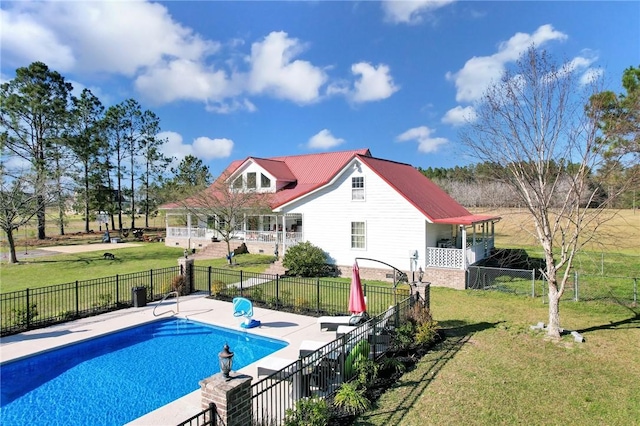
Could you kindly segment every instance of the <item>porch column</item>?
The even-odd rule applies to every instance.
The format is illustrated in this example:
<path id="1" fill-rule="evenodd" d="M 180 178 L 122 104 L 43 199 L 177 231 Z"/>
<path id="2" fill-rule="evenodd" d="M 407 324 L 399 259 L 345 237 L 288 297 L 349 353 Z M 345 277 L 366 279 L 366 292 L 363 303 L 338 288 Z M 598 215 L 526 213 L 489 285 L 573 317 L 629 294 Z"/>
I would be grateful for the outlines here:
<path id="1" fill-rule="evenodd" d="M 460 225 L 460 227 L 462 231 L 462 253 L 463 257 L 462 262 L 462 269 L 466 271 L 467 269 L 467 261 L 466 252 L 467 254 L 466 240 L 467 236 L 466 235 L 466 228 L 464 225 Z"/>

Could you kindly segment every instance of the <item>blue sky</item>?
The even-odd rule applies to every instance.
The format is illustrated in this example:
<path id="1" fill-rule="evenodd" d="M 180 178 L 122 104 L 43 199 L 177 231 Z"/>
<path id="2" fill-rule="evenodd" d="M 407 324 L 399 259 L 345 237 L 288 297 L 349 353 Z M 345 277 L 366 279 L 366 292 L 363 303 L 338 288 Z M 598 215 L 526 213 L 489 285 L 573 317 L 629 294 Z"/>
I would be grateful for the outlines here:
<path id="1" fill-rule="evenodd" d="M 40 60 L 65 76 L 78 91 L 87 86 L 108 106 L 132 97 L 160 116 L 166 154 L 180 158 L 189 153 L 201 158 L 216 176 L 234 159 L 369 148 L 373 155 L 422 167 L 451 167 L 470 163 L 458 143 L 459 127 L 487 86 L 533 42 L 551 52 L 559 60 L 571 60 L 580 76 L 602 75 L 607 88 L 620 92 L 623 69 L 640 65 L 640 2 L 456 1 L 287 1 L 213 1 L 13 2 L 4 0 L 0 6 L 1 70 L 2 82 L 14 77 L 15 69 Z"/>

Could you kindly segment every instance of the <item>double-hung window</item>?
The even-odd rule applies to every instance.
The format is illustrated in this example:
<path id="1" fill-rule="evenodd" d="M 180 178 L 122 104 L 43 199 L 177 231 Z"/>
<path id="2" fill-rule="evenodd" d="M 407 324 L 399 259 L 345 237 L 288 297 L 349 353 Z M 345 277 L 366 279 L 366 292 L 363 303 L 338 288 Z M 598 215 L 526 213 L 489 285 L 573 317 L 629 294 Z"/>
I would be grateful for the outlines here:
<path id="1" fill-rule="evenodd" d="M 364 200 L 365 198 L 364 185 L 364 177 L 360 176 L 358 177 L 352 177 L 352 200 Z"/>
<path id="2" fill-rule="evenodd" d="M 351 248 L 358 249 L 362 249 L 366 248 L 366 235 L 365 230 L 366 232 L 365 222 L 351 222 Z"/>

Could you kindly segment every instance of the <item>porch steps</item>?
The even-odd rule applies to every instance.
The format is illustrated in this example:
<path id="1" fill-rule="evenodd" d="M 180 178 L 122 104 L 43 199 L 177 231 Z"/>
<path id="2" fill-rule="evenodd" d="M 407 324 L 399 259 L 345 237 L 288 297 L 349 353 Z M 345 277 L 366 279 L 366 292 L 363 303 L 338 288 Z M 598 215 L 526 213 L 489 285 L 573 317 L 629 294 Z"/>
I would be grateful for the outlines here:
<path id="1" fill-rule="evenodd" d="M 283 275 L 286 271 L 286 270 L 282 264 L 282 259 L 278 259 L 278 260 L 271 264 L 264 273 L 266 274 L 277 275 Z"/>
<path id="2" fill-rule="evenodd" d="M 197 259 L 225 258 L 227 255 L 227 244 L 223 241 L 218 242 L 214 242 L 209 244 L 201 250 L 190 256 L 191 257 Z M 231 249 L 235 248 L 232 241 Z"/>

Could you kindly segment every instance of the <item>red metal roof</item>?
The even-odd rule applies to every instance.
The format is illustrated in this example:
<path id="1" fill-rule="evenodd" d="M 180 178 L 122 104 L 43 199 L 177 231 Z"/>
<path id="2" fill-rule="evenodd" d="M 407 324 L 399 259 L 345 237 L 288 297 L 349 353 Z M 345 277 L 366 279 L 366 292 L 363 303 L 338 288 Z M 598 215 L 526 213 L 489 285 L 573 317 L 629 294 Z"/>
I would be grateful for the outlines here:
<path id="1" fill-rule="evenodd" d="M 444 191 L 411 165 L 372 157 L 368 149 L 277 157 L 265 159 L 250 157 L 244 160 L 232 162 L 218 179 L 226 179 L 243 164 L 250 160 L 254 161 L 278 179 L 287 181 L 292 183 L 275 193 L 271 199 L 271 205 L 274 209 L 299 198 L 327 184 L 355 158 L 359 160 L 370 168 L 431 221 L 437 223 L 471 225 L 475 223 L 501 219 L 498 217 L 473 215 Z M 160 208 L 179 208 L 178 203 L 169 203 Z M 215 184 L 206 190 L 211 190 Z"/>

